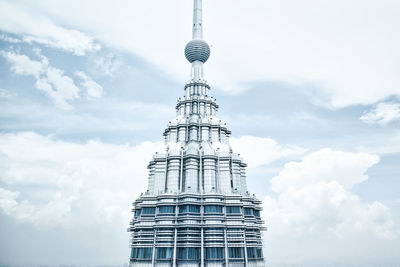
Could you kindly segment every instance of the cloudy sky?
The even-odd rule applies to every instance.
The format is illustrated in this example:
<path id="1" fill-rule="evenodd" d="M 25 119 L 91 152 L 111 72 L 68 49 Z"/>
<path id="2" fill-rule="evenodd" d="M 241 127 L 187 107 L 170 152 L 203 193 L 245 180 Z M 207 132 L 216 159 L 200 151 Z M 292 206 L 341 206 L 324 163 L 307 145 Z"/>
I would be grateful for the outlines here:
<path id="1" fill-rule="evenodd" d="M 399 266 L 400 258 L 400 49 L 400 2 L 395 0 L 302 0 L 204 0 L 205 39 L 211 44 L 212 56 L 205 66 L 206 76 L 220 105 L 220 116 L 233 132 L 231 145 L 248 161 L 248 189 L 264 201 L 264 214 L 269 231 L 265 235 L 265 254 L 270 266 Z M 160 149 L 164 127 L 175 115 L 174 107 L 189 77 L 190 67 L 183 55 L 184 46 L 191 36 L 192 0 L 102 1 L 0 0 L 0 265 L 124 265 L 128 260 L 130 205 L 146 188 L 147 172 L 146 166 L 154 152 Z"/>

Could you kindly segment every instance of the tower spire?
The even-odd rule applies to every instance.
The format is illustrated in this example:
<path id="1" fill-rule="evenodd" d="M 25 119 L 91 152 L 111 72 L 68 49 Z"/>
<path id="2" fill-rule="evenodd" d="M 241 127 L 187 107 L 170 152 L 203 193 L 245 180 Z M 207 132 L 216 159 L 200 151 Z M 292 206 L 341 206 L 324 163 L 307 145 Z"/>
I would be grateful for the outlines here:
<path id="1" fill-rule="evenodd" d="M 185 55 L 188 61 L 192 63 L 191 80 L 195 82 L 200 82 L 204 80 L 203 69 L 203 65 L 208 59 L 210 55 L 210 48 L 208 44 L 203 39 L 203 32 L 202 9 L 202 0 L 194 0 L 193 17 L 193 25 L 192 40 L 186 45 L 185 50 Z"/>
<path id="2" fill-rule="evenodd" d="M 197 39 L 202 40 L 203 38 L 202 19 L 202 0 L 194 0 L 193 17 L 193 30 L 192 39 Z"/>

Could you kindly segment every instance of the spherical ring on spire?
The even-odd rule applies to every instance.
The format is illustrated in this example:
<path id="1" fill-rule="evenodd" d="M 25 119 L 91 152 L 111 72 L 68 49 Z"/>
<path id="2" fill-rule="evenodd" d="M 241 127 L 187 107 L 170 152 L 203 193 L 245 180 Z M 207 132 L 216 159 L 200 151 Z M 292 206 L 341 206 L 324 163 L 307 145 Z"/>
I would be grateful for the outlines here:
<path id="1" fill-rule="evenodd" d="M 185 55 L 187 60 L 191 63 L 195 61 L 199 61 L 205 63 L 208 59 L 210 55 L 210 48 L 208 44 L 204 41 L 202 40 L 201 40 L 196 39 L 192 40 L 186 45 L 185 50 Z"/>

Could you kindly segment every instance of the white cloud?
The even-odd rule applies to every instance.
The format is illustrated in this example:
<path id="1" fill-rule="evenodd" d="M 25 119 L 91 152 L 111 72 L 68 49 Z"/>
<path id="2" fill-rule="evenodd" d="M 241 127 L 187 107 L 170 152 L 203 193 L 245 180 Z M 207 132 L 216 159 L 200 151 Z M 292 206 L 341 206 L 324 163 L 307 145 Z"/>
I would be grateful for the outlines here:
<path id="1" fill-rule="evenodd" d="M 43 62 L 31 60 L 28 56 L 24 55 L 16 54 L 12 52 L 9 52 L 1 51 L 1 55 L 11 63 L 11 70 L 20 75 L 31 75 L 35 77 L 35 78 L 39 78 L 39 77 L 43 71 L 44 73 L 46 66 L 47 68 L 48 62 L 45 60 L 41 61 Z"/>
<path id="2" fill-rule="evenodd" d="M 0 188 L 0 207 L 6 214 L 10 214 L 11 213 L 11 209 L 13 209 L 16 205 L 17 204 L 15 200 L 19 195 L 19 192 L 15 192 L 3 189 L 4 188 Z"/>
<path id="3" fill-rule="evenodd" d="M 368 124 L 373 124 L 386 125 L 391 122 L 398 120 L 400 120 L 400 105 L 399 103 L 391 102 L 383 102 L 376 104 L 373 109 L 369 111 L 364 114 L 360 118 L 362 121 Z"/>
<path id="4" fill-rule="evenodd" d="M 271 235 L 288 239 L 308 236 L 310 238 L 315 238 L 319 235 L 328 236 L 332 238 L 351 239 L 357 237 L 371 235 L 378 238 L 391 239 L 396 239 L 397 235 L 393 217 L 389 209 L 380 202 L 363 203 L 357 195 L 348 191 L 336 181 L 327 183 L 317 183 L 298 189 L 288 189 L 287 191 L 281 192 L 277 198 L 271 197 L 266 197 L 264 201 L 264 206 Z"/>
<path id="5" fill-rule="evenodd" d="M 358 195 L 351 191 L 351 188 L 367 179 L 366 171 L 380 160 L 377 156 L 363 153 L 354 153 L 322 149 L 304 156 L 300 162 L 288 162 L 282 171 L 271 180 L 271 188 L 277 195 L 268 196 L 263 200 L 265 217 L 269 230 L 266 238 L 270 248 L 277 249 L 280 245 L 299 246 L 298 252 L 281 251 L 278 256 L 273 256 L 274 260 L 291 258 L 294 262 L 321 258 L 326 261 L 338 257 L 345 262 L 349 260 L 355 260 L 353 255 L 347 258 L 346 251 L 367 250 L 372 246 L 376 251 L 380 250 L 379 242 L 392 242 L 399 238 L 399 229 L 388 207 L 378 201 L 368 202 L 362 201 Z M 373 243 L 363 243 L 365 239 Z M 339 243 L 340 249 L 334 246 Z M 336 244 L 331 246 L 326 244 Z M 358 247 L 353 247 L 355 243 Z"/>
<path id="6" fill-rule="evenodd" d="M 2 34 L 0 34 L 0 40 L 6 41 L 7 42 L 17 44 L 15 43 L 19 43 L 22 41 L 19 39 L 15 38 Z"/>
<path id="7" fill-rule="evenodd" d="M 76 198 L 74 195 L 65 196 L 61 191 L 54 194 L 53 198 L 48 200 L 46 204 L 40 206 L 31 204 L 29 200 L 18 200 L 21 194 L 15 191 L 10 191 L 0 187 L 0 211 L 7 215 L 24 222 L 32 223 L 38 226 L 54 226 L 57 224 L 64 226 L 66 226 L 71 222 L 67 216 L 71 209 L 71 205 Z"/>
<path id="8" fill-rule="evenodd" d="M 306 149 L 296 146 L 287 145 L 283 146 L 278 144 L 274 139 L 268 137 L 266 138 L 262 137 L 250 136 L 243 136 L 239 138 L 231 138 L 230 142 L 234 151 L 240 153 L 248 164 L 250 168 L 256 168 L 261 166 L 281 159 L 300 155 L 305 153 Z"/>
<path id="9" fill-rule="evenodd" d="M 121 67 L 122 63 L 116 56 L 110 53 L 104 55 L 104 53 L 100 56 L 97 55 L 94 59 L 94 66 L 98 69 L 103 73 L 109 76 L 111 76 Z"/>
<path id="10" fill-rule="evenodd" d="M 75 85 L 73 80 L 69 77 L 63 74 L 63 71 L 57 68 L 49 67 L 46 74 L 48 76 L 40 81 L 47 83 L 48 87 L 46 86 L 43 88 L 37 87 L 40 89 L 42 89 L 49 94 L 49 96 L 55 100 L 56 104 L 63 108 L 68 108 L 72 107 L 67 103 L 68 100 L 72 100 L 79 97 L 79 88 Z"/>
<path id="11" fill-rule="evenodd" d="M 81 85 L 87 90 L 87 94 L 89 97 L 98 98 L 102 96 L 103 92 L 103 87 L 97 83 L 91 78 L 86 75 L 83 71 L 77 71 L 75 74 L 82 79 Z"/>
<path id="12" fill-rule="evenodd" d="M 23 34 L 23 41 L 31 43 L 33 42 L 41 44 L 74 53 L 75 55 L 82 56 L 88 52 L 95 51 L 100 49 L 100 45 L 94 43 L 93 38 L 82 32 L 72 29 L 68 29 L 56 25 L 42 14 L 38 16 L 28 12 L 26 8 L 13 4 L 2 1 L 0 4 L 0 29 L 16 34 Z"/>
<path id="13" fill-rule="evenodd" d="M 100 45 L 92 45 L 93 40 L 92 38 L 79 31 L 66 29 L 58 27 L 54 27 L 56 28 L 51 30 L 53 35 L 42 37 L 28 36 L 24 36 L 23 40 L 26 42 L 31 43 L 35 42 L 41 44 L 71 52 L 78 56 L 84 56 L 87 51 L 95 51 L 100 49 Z"/>
<path id="14" fill-rule="evenodd" d="M 0 98 L 3 98 L 8 99 L 12 98 L 17 95 L 17 94 L 6 89 L 4 89 L 0 88 Z"/>
<path id="15" fill-rule="evenodd" d="M 34 76 L 36 80 L 35 87 L 44 92 L 61 108 L 66 109 L 70 109 L 73 107 L 67 102 L 79 98 L 79 89 L 71 78 L 65 75 L 62 70 L 50 66 L 47 58 L 41 55 L 41 61 L 32 60 L 28 56 L 14 53 L 15 52 L 10 52 L 0 51 L 0 53 L 7 61 L 11 63 L 11 70 L 20 75 Z"/>
<path id="16" fill-rule="evenodd" d="M 41 227 L 54 226 L 72 227 L 79 225 L 89 225 L 93 223 L 116 223 L 120 225 L 128 225 L 130 214 L 130 203 L 144 191 L 147 184 L 147 174 L 146 165 L 150 159 L 152 154 L 163 145 L 159 143 L 144 142 L 137 145 L 114 145 L 92 140 L 82 144 L 59 141 L 50 136 L 44 136 L 29 132 L 14 134 L 0 134 L 0 155 L 2 163 L 0 167 L 0 178 L 6 188 L 0 188 L 0 208 L 3 213 L 22 221 L 34 224 Z M 36 187 L 34 194 L 27 191 L 29 187 Z M 13 190 L 7 189 L 8 185 L 18 189 Z"/>
<path id="17" fill-rule="evenodd" d="M 275 0 L 271 1 L 255 0 L 253 2 L 221 0 L 204 2 L 204 15 L 205 37 L 212 45 L 212 55 L 206 66 L 206 78 L 226 90 L 245 90 L 244 82 L 264 80 L 282 81 L 311 87 L 316 102 L 334 108 L 357 104 L 370 104 L 394 94 L 400 94 L 400 78 L 396 71 L 399 67 L 399 53 L 400 39 L 397 28 L 400 18 L 393 10 L 398 10 L 400 2 L 394 0 L 361 2 L 344 0 L 324 2 L 313 0 L 304 2 Z M 163 1 L 150 0 L 129 2 L 123 1 L 110 2 L 88 1 L 69 1 L 60 3 L 52 1 L 40 1 L 24 2 L 38 19 L 46 14 L 55 20 L 95 33 L 96 37 L 108 44 L 125 49 L 139 55 L 180 79 L 187 79 L 189 74 L 189 65 L 183 57 L 183 47 L 190 38 L 191 15 L 192 2 L 183 0 Z M 2 15 L 3 20 L 0 25 L 12 32 L 19 32 L 22 25 L 35 25 L 28 28 L 42 29 L 36 26 L 41 22 L 26 23 L 20 16 Z M 15 9 L 14 13 L 0 8 L 5 13 L 20 14 L 22 9 L 17 3 L 7 4 L 10 9 Z M 93 15 L 93 6 L 97 7 Z"/>
<path id="18" fill-rule="evenodd" d="M 336 181 L 346 189 L 350 189 L 355 185 L 364 181 L 369 177 L 364 173 L 368 168 L 379 162 L 379 156 L 362 153 L 354 153 L 339 151 L 334 151 L 328 148 L 325 148 L 312 153 L 303 158 L 301 162 L 291 162 L 287 163 L 277 177 L 273 178 L 271 181 L 272 190 L 279 192 L 289 188 L 298 189 L 303 187 L 321 182 L 331 182 Z"/>

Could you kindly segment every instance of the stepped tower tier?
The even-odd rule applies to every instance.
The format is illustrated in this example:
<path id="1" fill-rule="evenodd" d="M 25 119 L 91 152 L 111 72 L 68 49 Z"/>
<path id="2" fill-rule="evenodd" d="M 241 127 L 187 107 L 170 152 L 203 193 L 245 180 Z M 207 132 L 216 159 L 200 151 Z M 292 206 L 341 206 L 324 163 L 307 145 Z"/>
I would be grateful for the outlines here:
<path id="1" fill-rule="evenodd" d="M 261 232 L 264 228 L 260 214 L 261 202 L 247 190 L 245 169 L 246 165 L 237 153 L 233 151 L 229 143 L 231 132 L 223 121 L 217 117 L 218 106 L 215 100 L 210 94 L 210 87 L 204 79 L 203 65 L 210 56 L 210 47 L 203 39 L 202 0 L 194 0 L 193 40 L 188 43 L 185 49 L 185 56 L 192 65 L 191 78 L 184 88 L 185 93 L 183 97 L 179 98 L 176 107 L 176 117 L 169 122 L 164 132 L 165 144 L 163 151 L 157 152 L 149 164 L 148 190 L 133 203 L 134 217 L 128 229 L 132 234 L 130 266 L 216 266 L 264 266 Z"/>

